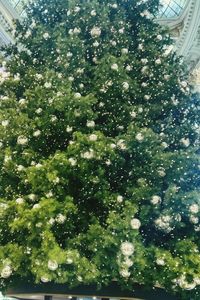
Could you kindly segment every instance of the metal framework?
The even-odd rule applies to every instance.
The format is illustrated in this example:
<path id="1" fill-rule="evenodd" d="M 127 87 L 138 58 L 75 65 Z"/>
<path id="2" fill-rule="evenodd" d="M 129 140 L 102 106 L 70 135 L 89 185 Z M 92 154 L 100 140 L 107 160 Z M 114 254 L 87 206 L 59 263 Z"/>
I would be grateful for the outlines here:
<path id="1" fill-rule="evenodd" d="M 161 6 L 160 10 L 159 15 L 161 18 L 169 18 L 178 17 L 182 12 L 187 1 L 188 0 L 162 0 L 161 2 Z"/>

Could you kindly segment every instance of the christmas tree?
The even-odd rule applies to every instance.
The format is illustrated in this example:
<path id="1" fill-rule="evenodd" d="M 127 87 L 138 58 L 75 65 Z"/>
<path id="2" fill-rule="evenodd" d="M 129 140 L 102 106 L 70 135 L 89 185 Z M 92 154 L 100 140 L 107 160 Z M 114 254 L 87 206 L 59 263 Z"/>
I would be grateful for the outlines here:
<path id="1" fill-rule="evenodd" d="M 159 286 L 188 298 L 192 294 L 194 299 L 199 299 L 200 272 L 199 205 L 199 184 L 200 180 L 198 144 L 199 124 L 199 106 L 198 97 L 192 93 L 182 61 L 173 50 L 172 41 L 167 31 L 159 26 L 154 20 L 159 6 L 159 0 L 37 0 L 27 6 L 25 20 L 16 23 L 15 39 L 16 43 L 4 49 L 4 58 L 1 69 L 0 132 L 0 281 L 2 290 L 20 278 L 28 278 L 34 282 L 48 282 L 65 283 L 71 286 L 94 284 L 104 286 L 115 280 L 124 288 L 131 290 L 135 282 L 150 287 Z"/>

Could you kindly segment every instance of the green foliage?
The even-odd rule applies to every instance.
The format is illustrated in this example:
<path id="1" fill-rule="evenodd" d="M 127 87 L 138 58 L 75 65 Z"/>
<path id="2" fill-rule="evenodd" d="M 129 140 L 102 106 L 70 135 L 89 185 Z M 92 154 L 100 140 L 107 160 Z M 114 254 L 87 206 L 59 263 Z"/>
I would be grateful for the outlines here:
<path id="1" fill-rule="evenodd" d="M 169 34 L 155 23 L 153 17 L 158 7 L 158 0 L 138 1 L 134 0 L 90 1 L 36 0 L 26 8 L 27 18 L 16 25 L 16 44 L 4 49 L 5 54 L 0 79 L 0 145 L 1 149 L 0 156 L 0 258 L 1 288 L 6 288 L 18 278 L 29 278 L 34 282 L 49 281 L 74 285 L 94 283 L 101 287 L 116 279 L 122 287 L 131 290 L 135 282 L 151 287 L 158 285 L 188 300 L 188 290 L 194 299 L 199 297 L 200 274 L 199 207 L 199 160 L 198 145 L 199 123 L 199 97 L 193 94 L 180 60 L 173 51 Z"/>

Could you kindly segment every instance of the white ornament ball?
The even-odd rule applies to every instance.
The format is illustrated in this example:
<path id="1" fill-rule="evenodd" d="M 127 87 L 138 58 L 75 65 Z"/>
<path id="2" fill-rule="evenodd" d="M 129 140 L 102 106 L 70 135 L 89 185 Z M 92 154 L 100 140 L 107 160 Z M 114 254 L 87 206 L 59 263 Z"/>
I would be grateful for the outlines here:
<path id="1" fill-rule="evenodd" d="M 200 285 L 200 278 L 196 277 L 194 278 L 194 282 L 198 285 Z"/>
<path id="2" fill-rule="evenodd" d="M 118 5 L 115 3 L 110 6 L 115 9 L 118 8 Z"/>
<path id="3" fill-rule="evenodd" d="M 46 41 L 50 36 L 48 32 L 47 32 L 43 34 L 43 37 Z"/>
<path id="4" fill-rule="evenodd" d="M 128 90 L 129 88 L 129 83 L 127 82 L 123 82 L 122 86 L 123 88 L 123 90 Z"/>
<path id="5" fill-rule="evenodd" d="M 67 126 L 66 131 L 66 132 L 70 133 L 68 132 L 72 132 L 73 128 L 69 126 Z"/>
<path id="6" fill-rule="evenodd" d="M 169 145 L 165 142 L 162 142 L 161 144 L 164 149 L 166 149 L 168 146 Z"/>
<path id="7" fill-rule="evenodd" d="M 149 95 L 145 95 L 144 98 L 146 100 L 148 100 L 152 97 Z"/>
<path id="8" fill-rule="evenodd" d="M 121 51 L 122 54 L 128 54 L 129 50 L 128 52 L 128 48 L 122 48 Z"/>
<path id="9" fill-rule="evenodd" d="M 163 167 L 159 167 L 158 170 L 157 170 L 160 177 L 165 177 L 166 173 L 164 168 Z"/>
<path id="10" fill-rule="evenodd" d="M 130 224 L 132 228 L 133 229 L 138 230 L 140 228 L 141 224 L 140 220 L 136 218 L 133 218 L 130 223 Z"/>
<path id="11" fill-rule="evenodd" d="M 186 81 L 183 81 L 180 83 L 183 88 L 186 88 L 188 84 L 187 83 Z"/>
<path id="12" fill-rule="evenodd" d="M 126 269 L 124 269 L 120 271 L 120 275 L 125 278 L 126 278 L 130 277 L 131 273 Z"/>
<path id="13" fill-rule="evenodd" d="M 82 9 L 78 6 L 77 5 L 74 9 L 74 12 L 77 13 Z"/>
<path id="14" fill-rule="evenodd" d="M 46 276 L 42 276 L 41 279 L 42 282 L 45 283 L 49 282 L 50 281 L 48 277 Z"/>
<path id="15" fill-rule="evenodd" d="M 3 127 L 7 127 L 9 124 L 9 120 L 3 120 L 1 123 Z"/>
<path id="16" fill-rule="evenodd" d="M 156 264 L 162 266 L 166 265 L 165 264 L 165 263 L 164 259 L 160 258 L 159 258 L 156 260 Z"/>
<path id="17" fill-rule="evenodd" d="M 35 111 L 37 114 L 41 114 L 43 110 L 41 109 L 43 108 L 39 108 Z"/>
<path id="18" fill-rule="evenodd" d="M 199 212 L 199 205 L 197 204 L 192 204 L 189 208 L 189 210 L 190 212 L 195 214 Z"/>
<path id="19" fill-rule="evenodd" d="M 190 215 L 190 219 L 189 219 L 192 224 L 198 224 L 199 222 L 199 218 L 192 215 L 191 217 Z"/>
<path id="20" fill-rule="evenodd" d="M 97 41 L 96 40 L 93 44 L 94 47 L 98 47 L 99 46 L 99 42 Z"/>
<path id="21" fill-rule="evenodd" d="M 20 197 L 16 199 L 16 203 L 19 204 L 23 204 L 24 203 L 24 199 Z"/>
<path id="22" fill-rule="evenodd" d="M 89 140 L 92 141 L 97 141 L 97 137 L 98 138 L 96 134 L 92 134 L 89 136 Z"/>
<path id="23" fill-rule="evenodd" d="M 17 144 L 22 145 L 26 145 L 28 142 L 28 138 L 24 136 L 19 136 L 17 139 Z"/>
<path id="24" fill-rule="evenodd" d="M 91 121 L 87 121 L 86 125 L 88 128 L 92 128 L 95 127 L 95 123 L 92 119 Z"/>
<path id="25" fill-rule="evenodd" d="M 190 141 L 189 138 L 183 138 L 179 141 L 186 147 L 188 147 L 190 145 Z"/>
<path id="26" fill-rule="evenodd" d="M 84 279 L 80 276 L 77 276 L 77 280 L 80 282 L 84 281 L 82 280 Z"/>
<path id="27" fill-rule="evenodd" d="M 112 40 L 110 43 L 111 43 L 111 45 L 115 47 L 117 44 L 117 42 Z"/>
<path id="28" fill-rule="evenodd" d="M 135 249 L 134 248 L 133 244 L 129 242 L 123 242 L 121 245 L 120 250 L 121 248 L 121 251 L 124 256 L 131 256 L 134 252 Z"/>
<path id="29" fill-rule="evenodd" d="M 74 98 L 76 99 L 80 99 L 81 98 L 81 94 L 77 92 L 77 93 L 74 94 Z"/>
<path id="30" fill-rule="evenodd" d="M 115 63 L 111 65 L 111 69 L 115 71 L 117 71 L 119 68 L 117 64 Z"/>
<path id="31" fill-rule="evenodd" d="M 77 160 L 71 157 L 71 158 L 68 159 L 68 160 L 71 165 L 71 166 L 75 166 L 77 164 Z"/>
<path id="32" fill-rule="evenodd" d="M 40 130 L 36 130 L 33 134 L 34 137 L 36 137 L 40 136 L 41 132 Z"/>
<path id="33" fill-rule="evenodd" d="M 136 138 L 135 136 L 136 140 L 140 142 L 144 140 L 144 136 L 140 133 L 136 134 Z"/>
<path id="34" fill-rule="evenodd" d="M 90 14 L 92 15 L 90 16 L 96 16 L 96 11 L 94 10 L 92 10 Z"/>
<path id="35" fill-rule="evenodd" d="M 101 34 L 101 29 L 100 28 L 95 26 L 95 28 L 94 26 L 90 32 L 91 36 L 94 37 L 99 37 Z"/>
<path id="36" fill-rule="evenodd" d="M 144 58 L 142 59 L 141 60 L 142 64 L 147 64 L 148 63 L 148 59 Z"/>
<path id="37" fill-rule="evenodd" d="M 63 224 L 65 222 L 66 218 L 66 216 L 64 216 L 64 215 L 60 213 L 60 214 L 57 215 L 56 220 L 59 224 Z"/>
<path id="38" fill-rule="evenodd" d="M 162 39 L 162 35 L 157 35 L 156 39 L 157 38 L 160 42 Z"/>
<path id="39" fill-rule="evenodd" d="M 52 86 L 51 82 L 45 82 L 44 87 L 47 88 L 51 88 Z"/>
<path id="40" fill-rule="evenodd" d="M 72 264 L 73 262 L 74 261 L 70 258 L 67 258 L 66 263 L 68 264 Z"/>
<path id="41" fill-rule="evenodd" d="M 157 65 L 161 64 L 161 59 L 156 59 L 155 62 Z"/>
<path id="42" fill-rule="evenodd" d="M 154 205 L 156 205 L 160 203 L 161 201 L 161 197 L 156 195 L 154 195 L 151 199 L 151 203 Z"/>
<path id="43" fill-rule="evenodd" d="M 129 268 L 133 265 L 133 261 L 127 257 L 126 258 L 123 264 L 127 266 Z"/>
<path id="44" fill-rule="evenodd" d="M 131 71 L 132 69 L 133 68 L 129 65 L 126 66 L 126 71 Z"/>
<path id="45" fill-rule="evenodd" d="M 55 261 L 49 260 L 48 263 L 48 269 L 52 271 L 55 271 L 58 267 L 58 263 L 54 260 Z"/>
<path id="46" fill-rule="evenodd" d="M 12 269 L 10 265 L 5 265 L 7 266 L 4 266 L 1 272 L 1 277 L 4 278 L 9 278 L 10 277 L 12 273 Z"/>
<path id="47" fill-rule="evenodd" d="M 123 201 L 123 196 L 119 195 L 117 197 L 117 201 L 118 203 L 122 203 Z"/>

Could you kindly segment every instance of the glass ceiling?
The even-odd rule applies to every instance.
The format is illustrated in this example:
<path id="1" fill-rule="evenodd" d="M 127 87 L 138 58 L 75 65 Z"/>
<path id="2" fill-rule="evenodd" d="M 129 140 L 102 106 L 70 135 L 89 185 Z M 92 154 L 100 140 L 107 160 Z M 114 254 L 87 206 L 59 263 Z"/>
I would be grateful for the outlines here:
<path id="1" fill-rule="evenodd" d="M 18 14 L 22 15 L 23 13 L 23 5 L 26 1 L 27 3 L 27 0 L 8 0 L 11 4 L 14 9 L 16 10 Z"/>
<path id="2" fill-rule="evenodd" d="M 171 18 L 179 16 L 184 8 L 185 4 L 186 4 L 187 0 L 160 0 L 161 8 L 160 7 L 159 17 L 164 18 Z"/>
<path id="3" fill-rule="evenodd" d="M 188 0 L 160 0 L 161 8 L 160 6 L 160 11 L 158 15 L 158 17 L 165 18 L 171 18 L 176 17 L 180 15 L 187 1 Z M 21 16 L 23 13 L 23 3 L 29 1 L 27 0 L 6 0 L 10 2 L 12 6 L 16 9 L 16 10 Z"/>

